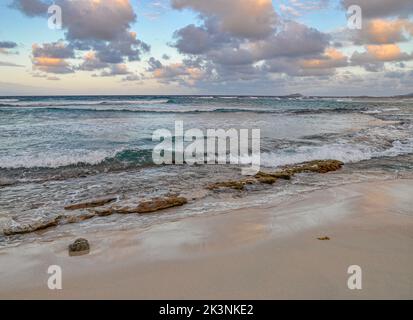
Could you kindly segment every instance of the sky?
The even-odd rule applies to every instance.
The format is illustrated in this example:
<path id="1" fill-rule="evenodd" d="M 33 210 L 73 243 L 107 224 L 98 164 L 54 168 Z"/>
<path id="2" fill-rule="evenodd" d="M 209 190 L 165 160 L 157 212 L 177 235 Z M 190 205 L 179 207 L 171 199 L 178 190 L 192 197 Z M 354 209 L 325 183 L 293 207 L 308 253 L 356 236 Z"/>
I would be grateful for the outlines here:
<path id="1" fill-rule="evenodd" d="M 413 93 L 413 0 L 407 0 L 152 0 L 2 0 L 0 6 L 0 95 L 97 95 L 101 94 L 162 95 L 177 94 L 278 95 L 298 93 L 309 95 L 373 95 L 380 96 Z M 50 28 L 49 21 L 53 14 L 48 12 L 51 5 L 57 5 L 61 10 L 62 28 Z M 358 11 L 347 12 L 354 5 L 361 9 L 361 16 L 356 15 Z M 354 28 L 360 20 L 359 28 Z"/>

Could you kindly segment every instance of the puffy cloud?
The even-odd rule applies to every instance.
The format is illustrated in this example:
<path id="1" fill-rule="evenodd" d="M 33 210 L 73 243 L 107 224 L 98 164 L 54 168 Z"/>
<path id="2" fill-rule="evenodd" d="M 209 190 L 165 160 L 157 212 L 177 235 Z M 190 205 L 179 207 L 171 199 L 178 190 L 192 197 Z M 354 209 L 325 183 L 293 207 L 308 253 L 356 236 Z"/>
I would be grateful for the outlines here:
<path id="1" fill-rule="evenodd" d="M 72 67 L 69 64 L 66 60 L 58 58 L 48 57 L 34 57 L 32 60 L 34 68 L 43 72 L 50 73 L 55 73 L 59 74 L 72 73 L 73 71 Z"/>
<path id="2" fill-rule="evenodd" d="M 202 19 L 208 19 L 217 18 L 220 32 L 227 32 L 235 36 L 254 39 L 267 37 L 273 32 L 277 22 L 277 15 L 273 7 L 271 0 L 210 0 L 206 1 L 192 0 L 172 0 L 172 6 L 176 9 L 183 9 L 188 8 L 200 13 Z"/>
<path id="3" fill-rule="evenodd" d="M 363 17 L 368 18 L 384 17 L 395 16 L 408 16 L 413 14 L 413 1 L 409 0 L 352 0 L 341 0 L 341 3 L 344 8 L 348 8 L 352 5 L 357 5 L 361 7 L 363 13 Z"/>
<path id="4" fill-rule="evenodd" d="M 73 72 L 73 67 L 65 60 L 69 58 L 74 58 L 74 49 L 62 42 L 56 42 L 54 43 L 40 45 L 38 44 L 33 44 L 32 49 L 32 59 L 33 67 L 38 70 L 48 73 L 56 73 L 60 74 L 71 73 Z"/>
<path id="5" fill-rule="evenodd" d="M 108 67 L 108 64 L 118 65 L 128 61 L 136 61 L 140 60 L 142 54 L 148 52 L 150 49 L 149 45 L 137 39 L 137 34 L 131 31 L 131 26 L 136 20 L 136 15 L 129 0 L 74 0 L 70 1 L 62 0 L 57 0 L 53 2 L 62 8 L 63 18 L 63 28 L 66 32 L 65 37 L 69 47 L 77 51 L 89 51 L 94 52 L 93 58 L 86 56 L 84 62 L 77 68 L 83 70 L 92 70 Z M 18 9 L 25 14 L 29 16 L 41 16 L 47 13 L 47 9 L 51 2 L 47 0 L 42 1 L 38 0 L 31 1 L 25 0 L 14 0 L 13 7 Z M 43 45 L 44 49 L 50 51 L 51 49 Z"/>
<path id="6" fill-rule="evenodd" d="M 344 67 L 348 65 L 348 59 L 344 54 L 337 50 L 333 48 L 328 48 L 325 52 L 321 58 L 313 59 L 308 59 L 300 61 L 300 66 L 305 69 L 329 69 L 341 67 Z"/>
<path id="7" fill-rule="evenodd" d="M 383 45 L 370 45 L 366 46 L 367 52 L 370 55 L 379 61 L 399 61 L 411 59 L 412 57 L 411 55 L 401 52 L 401 51 L 400 47 L 395 44 L 387 44 Z"/>
<path id="8" fill-rule="evenodd" d="M 33 43 L 32 49 L 32 53 L 34 57 L 50 57 L 63 59 L 70 58 L 74 58 L 74 52 L 73 47 L 67 45 L 63 42 L 57 42 L 53 43 L 47 43 L 42 45 L 34 44 Z"/>
<path id="9" fill-rule="evenodd" d="M 83 62 L 81 64 L 78 68 L 79 70 L 90 71 L 101 69 L 108 67 L 108 64 L 101 61 L 96 57 L 96 52 L 92 51 L 90 51 L 85 54 L 83 58 Z"/>
<path id="10" fill-rule="evenodd" d="M 366 51 L 361 53 L 357 51 L 354 52 L 351 58 L 351 65 L 362 66 L 368 71 L 376 72 L 384 69 L 384 63 L 389 62 L 396 62 L 412 60 L 413 58 L 413 54 L 409 54 L 402 52 L 399 46 L 395 44 L 386 44 L 382 45 L 369 45 L 365 46 Z"/>
<path id="11" fill-rule="evenodd" d="M 413 22 L 405 19 L 390 20 L 382 19 L 375 19 L 366 22 L 361 30 L 356 33 L 355 40 L 355 44 L 388 44 L 400 42 L 408 40 L 407 35 L 413 36 Z"/>
<path id="12" fill-rule="evenodd" d="M 329 36 L 313 28 L 310 28 L 302 24 L 295 22 L 287 22 L 285 25 L 283 30 L 264 41 L 260 41 L 252 44 L 253 50 L 262 59 L 278 57 L 282 56 L 295 57 L 318 54 L 322 53 L 329 44 Z"/>

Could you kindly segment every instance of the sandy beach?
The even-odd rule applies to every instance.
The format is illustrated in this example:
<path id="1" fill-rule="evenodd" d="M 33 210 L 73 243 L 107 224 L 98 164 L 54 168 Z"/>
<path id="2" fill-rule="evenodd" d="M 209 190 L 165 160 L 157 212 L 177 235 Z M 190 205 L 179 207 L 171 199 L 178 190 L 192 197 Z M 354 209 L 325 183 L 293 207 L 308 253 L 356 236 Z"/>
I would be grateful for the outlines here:
<path id="1" fill-rule="evenodd" d="M 382 182 L 353 184 L 307 193 L 280 205 L 237 210 L 211 216 L 188 218 L 179 221 L 157 225 L 142 232 L 132 230 L 89 234 L 91 249 L 90 255 L 79 257 L 68 257 L 67 246 L 74 238 L 63 238 L 47 243 L 33 243 L 0 250 L 0 299 L 101 299 L 346 299 L 413 299 L 413 180 L 402 179 Z M 47 286 L 49 265 L 61 265 L 63 276 L 63 289 L 51 291 Z M 361 266 L 363 273 L 363 290 L 349 290 L 347 268 L 352 265 Z M 330 237 L 329 241 L 319 241 L 318 237 Z"/>

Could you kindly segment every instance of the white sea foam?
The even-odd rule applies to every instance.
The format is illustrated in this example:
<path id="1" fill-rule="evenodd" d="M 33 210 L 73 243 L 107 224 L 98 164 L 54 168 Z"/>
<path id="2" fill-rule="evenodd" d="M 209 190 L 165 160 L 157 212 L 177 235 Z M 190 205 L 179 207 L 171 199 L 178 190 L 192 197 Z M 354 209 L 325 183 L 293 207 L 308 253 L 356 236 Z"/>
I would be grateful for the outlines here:
<path id="1" fill-rule="evenodd" d="M 341 161 L 345 163 L 354 163 L 365 160 L 369 160 L 373 158 L 384 157 L 393 157 L 401 155 L 413 153 L 413 139 L 409 139 L 402 142 L 400 141 L 395 141 L 391 148 L 383 150 L 379 148 L 368 145 L 358 144 L 328 144 L 321 146 L 304 146 L 296 148 L 293 150 L 289 149 L 276 152 L 265 153 L 261 155 L 261 165 L 269 167 L 277 167 L 287 165 L 300 163 L 315 160 L 322 160 L 333 159 Z"/>
<path id="2" fill-rule="evenodd" d="M 96 151 L 78 150 L 74 151 L 66 150 L 68 151 L 54 152 L 46 152 L 39 154 L 30 154 L 14 156 L 0 156 L 0 168 L 56 168 L 64 166 L 73 165 L 80 163 L 97 164 L 109 157 L 113 157 L 118 152 L 114 151 Z"/>

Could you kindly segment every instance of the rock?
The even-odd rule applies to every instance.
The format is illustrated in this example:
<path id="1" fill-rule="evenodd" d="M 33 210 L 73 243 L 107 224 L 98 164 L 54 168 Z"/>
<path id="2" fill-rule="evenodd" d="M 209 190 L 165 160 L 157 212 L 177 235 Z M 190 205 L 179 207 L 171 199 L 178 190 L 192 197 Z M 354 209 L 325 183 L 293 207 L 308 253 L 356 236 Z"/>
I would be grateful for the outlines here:
<path id="1" fill-rule="evenodd" d="M 287 180 L 291 180 L 291 174 L 283 172 L 280 172 L 268 173 L 260 171 L 255 176 L 255 178 L 259 179 L 262 178 L 271 178 Z"/>
<path id="2" fill-rule="evenodd" d="M 90 200 L 83 202 L 66 206 L 64 210 L 76 210 L 90 208 L 99 207 L 115 201 L 119 198 L 118 197 L 113 196 L 102 198 Z"/>
<path id="3" fill-rule="evenodd" d="M 62 216 L 57 216 L 55 217 L 44 217 L 34 221 L 24 222 L 20 223 L 14 220 L 7 226 L 3 230 L 4 235 L 8 236 L 20 234 L 25 234 L 34 232 L 39 230 L 43 230 L 53 226 L 57 226 L 62 218 Z"/>
<path id="4" fill-rule="evenodd" d="M 327 241 L 332 240 L 328 237 L 320 237 L 316 239 L 319 239 L 317 240 L 323 241 Z"/>
<path id="5" fill-rule="evenodd" d="M 292 166 L 286 167 L 282 172 L 289 174 L 294 174 L 308 172 L 322 173 L 326 173 L 334 171 L 341 169 L 344 164 L 343 162 L 336 160 L 317 160 L 313 161 L 307 162 L 304 163 Z"/>
<path id="6" fill-rule="evenodd" d="M 207 189 L 212 190 L 222 189 L 224 188 L 228 189 L 243 190 L 246 185 L 250 185 L 255 183 L 255 181 L 251 179 L 245 179 L 247 180 L 231 181 L 220 182 L 212 184 L 211 184 L 207 186 Z"/>
<path id="7" fill-rule="evenodd" d="M 115 213 L 125 214 L 129 214 L 136 213 L 141 214 L 150 213 L 178 206 L 182 206 L 188 203 L 186 198 L 182 197 L 172 196 L 173 197 L 160 198 L 156 198 L 146 201 L 140 203 L 137 207 L 133 208 L 122 208 L 114 209 Z"/>
<path id="8" fill-rule="evenodd" d="M 211 184 L 206 187 L 208 190 L 229 189 L 240 190 L 244 190 L 245 186 L 259 183 L 268 184 L 274 184 L 278 179 L 289 180 L 296 174 L 300 173 L 309 172 L 325 173 L 341 169 L 344 164 L 342 162 L 335 160 L 316 160 L 312 161 L 303 163 L 297 165 L 289 166 L 284 167 L 281 171 L 270 173 L 265 172 L 261 171 L 256 174 L 253 179 L 243 179 L 236 181 L 229 181 L 219 182 Z"/>
<path id="9" fill-rule="evenodd" d="M 277 178 L 269 176 L 265 177 L 264 176 L 262 177 L 258 177 L 257 179 L 260 183 L 267 184 L 271 184 L 271 185 L 275 183 L 277 180 Z"/>
<path id="10" fill-rule="evenodd" d="M 88 240 L 81 238 L 79 239 L 78 239 L 73 243 L 69 245 L 69 255 L 72 256 L 79 256 L 89 254 L 90 250 L 90 246 Z"/>
<path id="11" fill-rule="evenodd" d="M 114 214 L 141 214 L 150 213 L 163 210 L 174 207 L 181 206 L 187 204 L 188 200 L 184 197 L 172 196 L 168 196 L 170 197 L 156 198 L 146 201 L 141 202 L 135 207 L 113 207 L 102 209 L 93 210 L 93 213 L 97 215 L 102 217 L 107 216 Z"/>
<path id="12" fill-rule="evenodd" d="M 82 213 L 74 215 L 62 215 L 60 218 L 59 224 L 63 224 L 62 225 L 66 224 L 70 224 L 82 222 L 93 218 L 97 215 L 96 214 L 92 212 L 82 212 Z"/>

